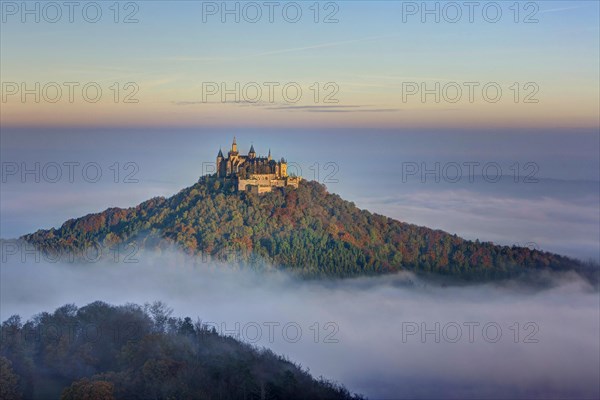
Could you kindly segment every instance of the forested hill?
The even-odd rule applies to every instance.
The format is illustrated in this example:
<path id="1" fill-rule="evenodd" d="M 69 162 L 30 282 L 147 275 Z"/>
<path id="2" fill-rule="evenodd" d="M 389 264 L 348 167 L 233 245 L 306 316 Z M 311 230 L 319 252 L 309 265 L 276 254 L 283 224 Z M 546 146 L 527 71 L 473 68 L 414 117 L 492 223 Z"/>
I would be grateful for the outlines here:
<path id="1" fill-rule="evenodd" d="M 142 307 L 131 303 L 123 306 L 114 306 L 98 301 L 79 308 L 72 304 L 65 305 L 52 313 L 43 312 L 24 322 L 17 314 L 2 323 L 0 339 L 0 398 L 4 400 L 33 399 L 88 400 L 139 399 L 321 399 L 360 400 L 363 396 L 350 394 L 344 387 L 323 378 L 315 379 L 305 369 L 266 349 L 260 349 L 219 333 L 214 329 L 190 318 L 171 317 L 172 310 L 163 303 L 157 302 Z"/>
<path id="2" fill-rule="evenodd" d="M 234 254 L 237 261 L 250 263 L 254 259 L 264 259 L 281 268 L 292 270 L 309 277 L 326 276 L 340 277 L 381 274 L 405 269 L 417 272 L 450 275 L 467 279 L 484 280 L 511 277 L 528 270 L 576 270 L 588 275 L 591 267 L 579 261 L 551 253 L 519 247 L 510 247 L 471 241 L 440 231 L 401 222 L 357 208 L 354 204 L 328 192 L 324 186 L 314 182 L 303 181 L 298 189 L 277 190 L 260 196 L 236 192 L 232 184 L 206 175 L 196 184 L 167 199 L 155 198 L 129 209 L 111 208 L 103 212 L 67 221 L 59 229 L 41 230 L 21 238 L 48 252 L 81 249 L 91 245 L 110 246 L 131 241 L 144 248 L 161 248 L 174 244 L 190 254 L 202 253 L 225 261 Z"/>

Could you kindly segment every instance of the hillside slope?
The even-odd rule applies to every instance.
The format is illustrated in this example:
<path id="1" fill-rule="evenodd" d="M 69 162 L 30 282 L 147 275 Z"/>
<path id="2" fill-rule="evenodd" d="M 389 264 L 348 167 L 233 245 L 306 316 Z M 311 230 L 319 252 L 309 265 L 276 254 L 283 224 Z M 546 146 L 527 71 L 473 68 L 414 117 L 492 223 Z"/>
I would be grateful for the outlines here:
<path id="1" fill-rule="evenodd" d="M 339 277 L 380 274 L 403 270 L 456 276 L 467 279 L 487 280 L 514 276 L 526 270 L 589 271 L 589 267 L 582 262 L 548 252 L 469 241 L 444 232 L 401 222 L 357 208 L 354 204 L 326 191 L 325 187 L 315 182 L 303 182 L 298 190 L 288 189 L 259 196 L 235 192 L 232 184 L 205 175 L 196 184 L 167 199 L 155 198 L 129 209 L 110 208 L 103 212 L 67 221 L 59 229 L 41 230 L 21 238 L 48 252 L 81 249 L 94 244 L 108 246 L 133 241 L 145 248 L 162 248 L 175 244 L 190 254 L 204 253 L 218 259 L 231 261 L 233 254 L 238 261 L 251 263 L 257 256 L 279 267 L 292 270 L 306 276 L 332 276 Z"/>
<path id="2" fill-rule="evenodd" d="M 361 396 L 351 394 L 342 386 L 324 379 L 315 379 L 306 370 L 266 349 L 259 349 L 218 332 L 190 318 L 176 318 L 171 316 L 172 310 L 163 303 L 157 302 L 142 307 L 134 304 L 115 306 L 98 301 L 79 308 L 72 304 L 65 305 L 52 313 L 42 312 L 24 323 L 17 314 L 2 323 L 0 341 L 1 399 L 59 399 L 65 400 L 96 399 L 350 399 L 361 399 Z"/>

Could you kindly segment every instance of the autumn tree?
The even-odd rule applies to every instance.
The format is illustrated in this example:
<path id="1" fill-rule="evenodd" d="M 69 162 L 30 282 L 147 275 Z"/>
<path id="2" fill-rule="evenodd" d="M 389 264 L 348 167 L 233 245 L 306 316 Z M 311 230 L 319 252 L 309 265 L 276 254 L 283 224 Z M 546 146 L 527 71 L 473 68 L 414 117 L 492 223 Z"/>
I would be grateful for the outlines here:
<path id="1" fill-rule="evenodd" d="M 61 396 L 61 400 L 116 400 L 113 394 L 114 388 L 112 383 L 104 381 L 92 381 L 87 378 L 84 378 L 75 382 L 69 387 L 64 389 Z"/>

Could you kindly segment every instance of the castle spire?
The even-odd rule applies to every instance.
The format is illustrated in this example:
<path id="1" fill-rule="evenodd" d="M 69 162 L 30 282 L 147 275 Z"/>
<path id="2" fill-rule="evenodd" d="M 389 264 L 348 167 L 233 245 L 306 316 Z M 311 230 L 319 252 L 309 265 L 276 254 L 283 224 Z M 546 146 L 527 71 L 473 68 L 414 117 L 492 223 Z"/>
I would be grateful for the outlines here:
<path id="1" fill-rule="evenodd" d="M 270 162 L 272 158 L 271 155 L 271 151 L 269 147 L 268 158 L 268 159 Z"/>
<path id="2" fill-rule="evenodd" d="M 223 177 L 224 175 L 224 159 L 222 151 L 220 147 L 216 160 L 216 165 L 215 163 L 217 177 Z"/>
<path id="3" fill-rule="evenodd" d="M 233 152 L 237 152 L 237 147 L 236 138 L 234 135 L 231 151 Z"/>

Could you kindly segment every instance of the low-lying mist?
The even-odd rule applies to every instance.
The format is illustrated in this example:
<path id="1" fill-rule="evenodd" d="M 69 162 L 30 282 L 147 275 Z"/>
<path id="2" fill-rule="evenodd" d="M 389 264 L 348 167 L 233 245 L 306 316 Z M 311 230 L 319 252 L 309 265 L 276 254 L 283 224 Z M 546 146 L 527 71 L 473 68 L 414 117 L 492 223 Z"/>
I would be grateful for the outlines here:
<path id="1" fill-rule="evenodd" d="M 310 369 L 311 374 L 336 380 L 352 391 L 376 398 L 600 398 L 599 293 L 575 275 L 568 274 L 553 278 L 555 283 L 546 289 L 533 289 L 517 282 L 462 286 L 450 286 L 424 281 L 408 273 L 371 278 L 317 281 L 304 281 L 265 266 L 262 272 L 193 259 L 175 251 L 137 253 L 134 258 L 88 263 L 81 263 L 23 260 L 19 255 L 4 259 L 0 271 L 0 316 L 3 321 L 14 313 L 28 319 L 40 311 L 51 311 L 69 302 L 81 306 L 96 300 L 117 304 L 163 301 L 173 308 L 176 316 L 189 316 L 244 341 L 267 347 Z"/>

